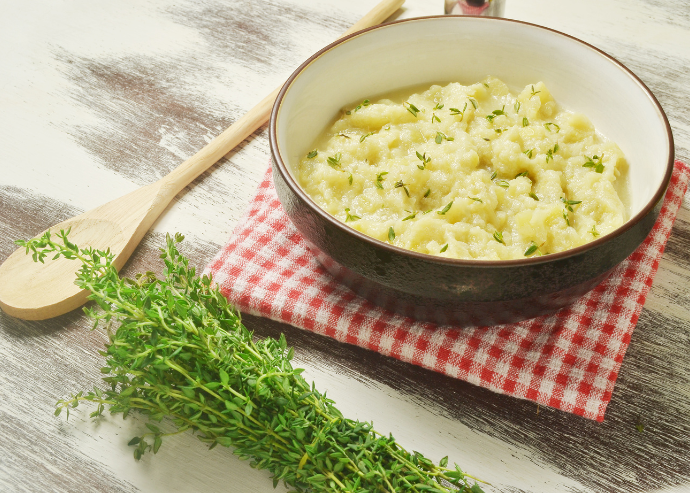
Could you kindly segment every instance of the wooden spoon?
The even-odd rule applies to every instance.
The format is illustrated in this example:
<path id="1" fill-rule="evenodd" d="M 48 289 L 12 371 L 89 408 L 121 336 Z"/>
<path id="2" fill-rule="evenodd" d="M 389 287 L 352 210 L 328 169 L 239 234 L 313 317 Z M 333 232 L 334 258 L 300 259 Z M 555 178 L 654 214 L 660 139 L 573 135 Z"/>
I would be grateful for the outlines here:
<path id="1" fill-rule="evenodd" d="M 82 247 L 89 246 L 101 249 L 110 248 L 115 255 L 114 264 L 118 270 L 124 265 L 144 235 L 176 194 L 198 176 L 268 121 L 271 109 L 280 89 L 279 87 L 197 153 L 159 181 L 49 228 L 53 233 L 71 227 L 70 241 Z M 34 262 L 22 247 L 8 257 L 0 267 L 0 307 L 9 315 L 28 320 L 41 320 L 61 315 L 78 307 L 85 303 L 88 291 L 79 289 L 74 283 L 76 272 L 80 266 L 77 262 L 61 259 L 43 264 Z M 405 0 L 383 0 L 348 30 L 343 36 L 383 22 L 402 6 Z"/>

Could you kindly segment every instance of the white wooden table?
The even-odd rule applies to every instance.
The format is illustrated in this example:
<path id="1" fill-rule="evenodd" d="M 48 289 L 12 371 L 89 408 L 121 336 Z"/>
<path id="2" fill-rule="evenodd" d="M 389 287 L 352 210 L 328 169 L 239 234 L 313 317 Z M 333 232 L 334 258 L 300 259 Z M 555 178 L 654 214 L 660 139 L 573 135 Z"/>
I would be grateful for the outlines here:
<path id="1" fill-rule="evenodd" d="M 30 237 L 49 226 L 162 177 L 281 83 L 304 59 L 332 40 L 373 6 L 375 0 L 149 0 L 108 2 L 89 0 L 2 2 L 0 31 L 0 261 L 14 251 L 13 239 Z M 349 417 L 374 421 L 379 432 L 392 432 L 398 441 L 435 459 L 448 455 L 464 469 L 494 484 L 486 492 L 603 492 L 690 491 L 690 209 L 687 195 L 650 294 L 636 329 L 603 424 L 491 392 L 380 355 L 272 322 L 246 316 L 245 324 L 262 336 L 285 332 L 307 377 L 316 381 Z M 52 415 L 55 401 L 71 392 L 92 387 L 100 381 L 102 333 L 88 331 L 89 321 L 77 311 L 46 322 L 26 322 L 0 314 L 0 492 L 207 492 L 260 493 L 273 491 L 267 472 L 256 471 L 221 447 L 209 451 L 189 433 L 166 441 L 159 453 L 136 463 L 126 442 L 145 427 L 139 418 L 88 420 L 89 409 L 79 407 L 67 420 Z M 576 2 L 540 0 L 508 0 L 506 16 L 551 27 L 590 42 L 625 63 L 652 89 L 666 111 L 673 129 L 678 159 L 690 160 L 690 3 L 655 0 L 583 0 Z M 156 252 L 166 231 L 186 234 L 185 254 L 201 269 L 227 239 L 269 162 L 265 127 L 182 192 L 151 230 L 124 271 L 160 270 Z M 404 16 L 442 14 L 442 0 L 409 0 Z"/>

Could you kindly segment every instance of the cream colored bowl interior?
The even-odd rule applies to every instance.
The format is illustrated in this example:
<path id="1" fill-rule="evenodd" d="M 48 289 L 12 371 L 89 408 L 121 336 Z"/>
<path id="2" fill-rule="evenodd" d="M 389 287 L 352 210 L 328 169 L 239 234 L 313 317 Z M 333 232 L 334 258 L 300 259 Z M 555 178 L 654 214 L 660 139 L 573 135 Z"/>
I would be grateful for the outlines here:
<path id="1" fill-rule="evenodd" d="M 406 87 L 427 83 L 457 81 L 465 84 L 474 83 L 489 75 L 496 76 L 512 87 L 520 88 L 540 80 L 544 81 L 556 100 L 565 108 L 583 113 L 591 119 L 597 130 L 620 145 L 629 162 L 630 204 L 631 217 L 639 213 L 651 199 L 663 181 L 671 148 L 665 117 L 643 85 L 621 66 L 592 47 L 559 33 L 527 24 L 496 19 L 452 17 L 415 20 L 384 26 L 346 40 L 318 56 L 294 77 L 283 98 L 276 120 L 276 136 L 279 153 L 293 176 L 299 160 L 308 152 L 319 134 L 329 125 L 344 106 Z"/>

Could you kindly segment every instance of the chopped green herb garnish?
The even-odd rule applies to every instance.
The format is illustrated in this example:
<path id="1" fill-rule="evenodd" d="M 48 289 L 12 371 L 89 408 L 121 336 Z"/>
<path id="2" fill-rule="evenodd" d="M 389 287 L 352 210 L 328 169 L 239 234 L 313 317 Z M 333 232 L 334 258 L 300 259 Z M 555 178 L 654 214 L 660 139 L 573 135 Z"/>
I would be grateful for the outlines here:
<path id="1" fill-rule="evenodd" d="M 416 155 L 422 162 L 422 164 L 417 166 L 420 170 L 424 170 L 427 164 L 431 161 L 431 156 L 427 157 L 425 153 L 421 154 L 417 151 L 416 150 Z"/>
<path id="2" fill-rule="evenodd" d="M 482 139 L 488 142 L 490 142 L 490 139 L 488 138 L 484 138 Z"/>
<path id="3" fill-rule="evenodd" d="M 497 171 L 494 171 L 491 175 L 490 180 L 494 181 L 493 180 L 497 177 Z"/>
<path id="4" fill-rule="evenodd" d="M 363 107 L 369 106 L 370 104 L 370 100 L 368 99 L 366 99 L 354 109 L 355 112 L 359 110 Z"/>
<path id="5" fill-rule="evenodd" d="M 433 113 L 431 122 L 434 123 L 434 121 L 438 121 L 440 124 L 441 120 L 435 113 Z"/>
<path id="6" fill-rule="evenodd" d="M 315 149 L 313 150 L 307 154 L 307 158 L 310 159 L 312 159 L 318 155 L 318 151 L 319 150 Z"/>
<path id="7" fill-rule="evenodd" d="M 429 210 L 423 212 L 422 214 L 425 215 L 431 212 L 432 212 L 433 209 L 429 209 Z"/>
<path id="8" fill-rule="evenodd" d="M 446 205 L 441 211 L 437 211 L 437 214 L 444 215 L 449 211 L 452 206 L 453 202 L 452 200 L 451 202 Z"/>
<path id="9" fill-rule="evenodd" d="M 558 150 L 559 148 L 558 143 L 556 143 L 553 148 L 548 150 L 547 152 L 546 159 L 546 163 L 550 162 L 549 161 L 554 159 L 554 155 Z"/>
<path id="10" fill-rule="evenodd" d="M 338 136 L 350 139 L 351 137 L 348 135 L 342 132 L 341 131 L 338 135 Z"/>
<path id="11" fill-rule="evenodd" d="M 480 198 L 476 197 L 467 197 L 470 199 L 477 202 L 483 203 L 483 202 Z"/>
<path id="12" fill-rule="evenodd" d="M 567 209 L 571 212 L 574 212 L 572 206 L 580 204 L 583 201 L 575 200 L 568 200 L 564 198 L 566 197 L 561 197 L 560 200 L 565 204 Z"/>
<path id="13" fill-rule="evenodd" d="M 520 113 L 519 112 L 521 106 L 521 103 L 518 101 L 515 102 L 514 108 L 516 113 Z"/>
<path id="14" fill-rule="evenodd" d="M 384 176 L 388 174 L 389 173 L 385 171 L 378 174 L 376 180 L 376 187 L 380 189 L 383 189 L 383 187 L 382 183 L 385 178 Z"/>
<path id="15" fill-rule="evenodd" d="M 461 117 L 461 122 L 464 117 L 464 113 L 467 108 L 467 103 L 465 103 L 462 111 L 456 108 L 450 108 L 451 115 L 460 115 Z"/>
<path id="16" fill-rule="evenodd" d="M 362 218 L 356 215 L 350 214 L 350 210 L 349 208 L 345 208 L 346 216 L 346 222 L 358 220 Z"/>
<path id="17" fill-rule="evenodd" d="M 345 113 L 347 114 L 345 115 L 351 115 L 352 112 L 349 110 L 348 109 Z"/>
<path id="18" fill-rule="evenodd" d="M 335 168 L 340 167 L 341 163 L 340 164 L 341 157 L 341 153 L 339 152 L 332 156 L 327 158 L 327 161 L 329 165 L 335 169 Z"/>
<path id="19" fill-rule="evenodd" d="M 496 180 L 494 183 L 499 186 L 503 188 L 509 188 L 510 185 L 508 181 L 504 180 Z"/>
<path id="20" fill-rule="evenodd" d="M 487 88 L 489 88 L 489 84 L 485 82 L 481 83 Z"/>
<path id="21" fill-rule="evenodd" d="M 506 115 L 504 111 L 505 106 L 505 104 L 501 110 L 495 110 L 491 113 L 493 114 L 488 115 L 485 117 L 488 121 L 492 122 L 495 117 L 502 115 Z"/>
<path id="22" fill-rule="evenodd" d="M 524 254 L 524 256 L 529 256 L 536 252 L 538 249 L 538 247 L 534 241 L 532 241 L 530 245 L 525 251 Z"/>
<path id="23" fill-rule="evenodd" d="M 428 189 L 423 196 L 425 198 L 426 198 L 430 195 L 431 191 L 429 187 Z"/>
<path id="24" fill-rule="evenodd" d="M 568 211 L 569 210 L 565 209 L 562 211 L 562 215 L 564 219 L 566 222 L 567 226 L 570 226 L 570 223 L 568 213 Z"/>
<path id="25" fill-rule="evenodd" d="M 468 98 L 470 102 L 473 106 L 475 110 L 478 108 L 478 104 L 477 103 L 474 99 L 470 98 Z"/>
<path id="26" fill-rule="evenodd" d="M 353 177 L 352 173 L 349 173 L 349 175 L 348 179 L 349 185 L 352 185 L 353 183 Z"/>
<path id="27" fill-rule="evenodd" d="M 500 128 L 498 129 L 494 129 L 495 133 L 500 134 L 507 130 L 507 129 Z"/>
<path id="28" fill-rule="evenodd" d="M 502 233 L 497 230 L 493 233 L 493 238 L 498 242 L 505 245 L 505 244 Z"/>
<path id="29" fill-rule="evenodd" d="M 522 176 L 529 177 L 529 173 L 528 171 L 524 171 L 520 173 L 519 173 L 514 177 L 517 178 Z"/>
<path id="30" fill-rule="evenodd" d="M 529 196 L 532 198 L 537 201 L 539 201 L 539 199 L 537 195 L 533 192 L 531 192 L 530 191 Z"/>
<path id="31" fill-rule="evenodd" d="M 403 106 L 412 114 L 416 117 L 420 110 L 414 105 L 413 104 L 406 101 L 406 102 L 403 103 Z"/>
<path id="32" fill-rule="evenodd" d="M 388 124 L 384 127 L 384 131 L 385 130 L 389 131 L 391 128 L 390 124 Z"/>
<path id="33" fill-rule="evenodd" d="M 530 98 L 541 92 L 542 91 L 535 91 L 533 84 L 531 87 L 532 91 L 530 97 Z"/>
<path id="34" fill-rule="evenodd" d="M 444 104 L 439 103 L 438 102 L 434 108 L 435 110 L 439 110 L 443 108 L 444 106 Z"/>
<path id="35" fill-rule="evenodd" d="M 435 141 L 437 144 L 441 144 L 444 139 L 448 141 L 453 141 L 454 139 L 454 137 L 448 137 L 443 133 L 441 132 L 437 132 L 435 139 Z"/>
<path id="36" fill-rule="evenodd" d="M 448 248 L 448 243 L 447 243 L 441 248 L 440 253 L 444 253 Z"/>
<path id="37" fill-rule="evenodd" d="M 390 227 L 388 233 L 388 238 L 391 243 L 394 239 L 395 239 L 396 235 L 394 231 L 393 227 Z"/>
<path id="38" fill-rule="evenodd" d="M 522 124 L 523 127 L 525 127 L 529 125 L 529 122 L 527 117 L 523 117 Z"/>
<path id="39" fill-rule="evenodd" d="M 360 137 L 360 143 L 362 142 L 368 137 L 374 134 L 376 132 L 370 132 L 366 134 L 365 134 Z"/>
<path id="40" fill-rule="evenodd" d="M 413 219 L 416 217 L 416 213 L 412 213 L 405 218 L 401 220 L 404 221 L 405 221 Z M 409 212 L 411 211 L 407 211 L 405 212 Z"/>
<path id="41" fill-rule="evenodd" d="M 399 180 L 401 181 L 396 182 L 394 186 L 394 188 L 403 188 L 403 189 L 408 197 L 410 197 L 410 195 L 409 191 L 407 187 L 403 182 L 403 180 Z"/>
<path id="42" fill-rule="evenodd" d="M 590 232 L 594 237 L 598 237 L 600 234 L 596 229 L 596 224 L 594 224 L 591 229 Z"/>
<path id="43" fill-rule="evenodd" d="M 555 127 L 556 129 L 556 133 L 560 132 L 560 126 L 556 124 L 551 122 L 546 122 L 548 123 L 544 123 L 544 126 L 547 130 L 552 131 L 553 131 L 551 127 Z"/>
<path id="44" fill-rule="evenodd" d="M 529 149 L 525 151 L 523 151 L 523 154 L 527 155 L 527 157 L 531 159 L 533 154 L 533 149 Z"/>
<path id="45" fill-rule="evenodd" d="M 584 167 L 593 167 L 597 173 L 603 173 L 604 169 L 603 160 L 603 153 L 600 157 L 596 155 L 592 156 L 591 158 L 586 156 L 585 157 L 587 160 L 583 166 Z"/>

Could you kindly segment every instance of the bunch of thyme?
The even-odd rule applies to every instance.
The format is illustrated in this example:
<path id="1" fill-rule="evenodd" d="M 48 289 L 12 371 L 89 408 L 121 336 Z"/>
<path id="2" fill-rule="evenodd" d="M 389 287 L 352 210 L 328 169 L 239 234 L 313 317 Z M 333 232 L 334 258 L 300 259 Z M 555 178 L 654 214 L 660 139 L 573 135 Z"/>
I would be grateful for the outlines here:
<path id="1" fill-rule="evenodd" d="M 110 339 L 102 353 L 107 363 L 101 370 L 108 388 L 78 393 L 58 402 L 55 416 L 86 401 L 98 404 L 91 417 L 101 416 L 108 405 L 111 414 L 136 412 L 148 416 L 148 432 L 131 440 L 136 460 L 149 450 L 156 454 L 165 436 L 191 430 L 211 448 L 220 445 L 234 448 L 234 453 L 260 469 L 268 469 L 273 475 L 274 487 L 281 481 L 300 492 L 452 492 L 480 493 L 482 489 L 457 466 L 449 468 L 447 456 L 437 465 L 417 452 L 407 452 L 390 436 L 382 436 L 368 423 L 345 419 L 327 396 L 308 383 L 292 365 L 293 349 L 288 347 L 284 336 L 254 341 L 252 333 L 242 325 L 239 314 L 206 276 L 200 278 L 176 248 L 183 236 L 167 237 L 161 256 L 165 261 L 164 279 L 159 279 L 152 273 L 138 274 L 135 279 L 121 278 L 112 264 L 113 256 L 108 250 L 82 249 L 68 241 L 68 231 L 57 234 L 60 241 L 53 241 L 49 232 L 37 239 L 17 242 L 42 263 L 48 255 L 81 261 L 75 284 L 90 291 L 89 297 L 98 306 L 84 309 L 95 320 L 94 329 L 104 323 Z M 163 434 L 156 423 L 168 416 L 178 431 Z"/>

